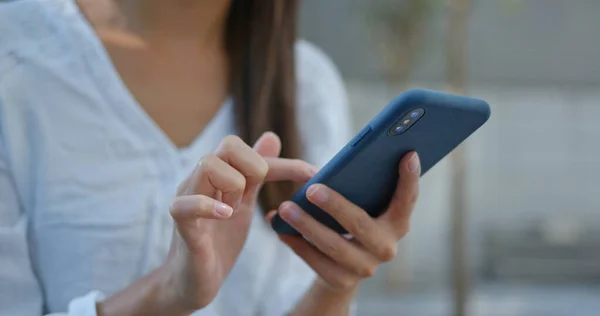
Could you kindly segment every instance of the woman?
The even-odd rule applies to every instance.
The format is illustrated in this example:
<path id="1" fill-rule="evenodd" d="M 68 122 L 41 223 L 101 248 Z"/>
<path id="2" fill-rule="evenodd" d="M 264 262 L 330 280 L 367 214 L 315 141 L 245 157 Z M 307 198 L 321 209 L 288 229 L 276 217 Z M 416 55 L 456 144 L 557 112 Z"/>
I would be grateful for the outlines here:
<path id="1" fill-rule="evenodd" d="M 420 169 L 417 154 L 411 153 L 400 162 L 401 183 L 388 211 L 376 220 L 331 190 L 319 185 L 312 187 L 308 198 L 338 219 L 355 237 L 350 241 L 321 226 L 285 198 L 290 196 L 297 182 L 302 183 L 315 174 L 315 168 L 301 160 L 287 159 L 301 157 L 318 165 L 324 163 L 348 139 L 346 99 L 338 73 L 324 55 L 305 42 L 295 42 L 296 1 L 273 1 L 55 0 L 19 0 L 0 3 L 0 315 L 31 315 L 65 312 L 71 315 L 244 315 L 346 315 L 360 280 L 372 275 L 379 264 L 395 257 L 395 243 L 406 234 L 410 212 L 416 199 Z M 261 210 L 276 210 L 313 243 L 297 237 L 275 237 Z"/>

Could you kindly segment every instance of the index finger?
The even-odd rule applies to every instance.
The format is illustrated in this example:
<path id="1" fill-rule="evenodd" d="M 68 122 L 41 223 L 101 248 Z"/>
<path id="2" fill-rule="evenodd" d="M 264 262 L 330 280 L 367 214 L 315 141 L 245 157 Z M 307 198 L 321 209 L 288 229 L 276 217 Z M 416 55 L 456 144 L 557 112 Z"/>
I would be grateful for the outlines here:
<path id="1" fill-rule="evenodd" d="M 268 167 L 263 158 L 249 146 L 245 143 L 239 137 L 230 135 L 230 136 L 225 137 L 216 150 L 215 154 L 224 161 L 240 172 L 247 180 L 248 185 L 251 186 L 258 185 L 262 183 L 267 172 Z"/>
<path id="2" fill-rule="evenodd" d="M 324 185 L 320 184 L 313 184 L 307 190 L 306 195 L 309 201 L 330 215 L 343 227 L 361 244 L 371 253 L 376 257 L 383 261 L 389 261 L 395 256 L 395 244 L 396 240 L 385 230 L 380 229 L 380 225 L 364 210 L 351 202 L 339 193 Z"/>
<path id="3" fill-rule="evenodd" d="M 291 159 L 268 157 L 263 157 L 269 166 L 265 181 L 281 181 L 306 182 L 309 180 L 318 172 L 318 168 L 302 160 L 296 159 Z"/>

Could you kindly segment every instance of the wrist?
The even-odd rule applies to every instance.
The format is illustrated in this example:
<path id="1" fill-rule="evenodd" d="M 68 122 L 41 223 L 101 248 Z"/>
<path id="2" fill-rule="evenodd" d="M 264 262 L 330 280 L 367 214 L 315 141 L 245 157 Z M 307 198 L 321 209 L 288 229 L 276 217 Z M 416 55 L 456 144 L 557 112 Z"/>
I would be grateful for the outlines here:
<path id="1" fill-rule="evenodd" d="M 168 260 L 155 271 L 156 275 L 155 286 L 155 297 L 161 307 L 161 311 L 167 311 L 169 315 L 188 315 L 192 313 L 196 310 L 188 301 L 185 296 L 178 281 L 178 277 L 176 271 L 169 265 Z"/>
<path id="2" fill-rule="evenodd" d="M 299 303 L 292 314 L 294 316 L 319 315 L 338 316 L 349 315 L 351 305 L 358 288 L 358 285 L 342 289 L 333 288 L 324 281 L 320 279 L 317 279 L 301 301 Z"/>
<path id="3" fill-rule="evenodd" d="M 360 283 L 357 283 L 351 286 L 344 288 L 335 288 L 329 285 L 327 282 L 320 278 L 315 280 L 313 286 L 313 290 L 318 291 L 322 295 L 334 297 L 344 298 L 348 298 L 353 299 L 357 292 L 359 288 Z"/>
<path id="4" fill-rule="evenodd" d="M 140 279 L 130 286 L 102 302 L 98 302 L 96 306 L 98 316 L 127 315 L 189 315 L 193 310 L 186 309 L 184 304 L 178 299 L 170 280 L 173 280 L 164 266 L 161 267 Z"/>

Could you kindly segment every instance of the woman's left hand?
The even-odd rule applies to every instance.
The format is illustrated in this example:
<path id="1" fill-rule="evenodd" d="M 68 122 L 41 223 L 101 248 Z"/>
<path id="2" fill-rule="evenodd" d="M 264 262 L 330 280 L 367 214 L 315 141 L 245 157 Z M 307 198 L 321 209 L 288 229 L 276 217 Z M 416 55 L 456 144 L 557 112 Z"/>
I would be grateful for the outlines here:
<path id="1" fill-rule="evenodd" d="M 354 290 L 361 280 L 373 275 L 380 264 L 392 260 L 396 255 L 398 241 L 405 237 L 409 230 L 410 216 L 417 199 L 421 169 L 418 155 L 414 152 L 406 155 L 399 164 L 400 175 L 396 191 L 386 212 L 377 218 L 372 218 L 363 210 L 323 184 L 312 185 L 307 191 L 307 198 L 338 221 L 352 236 L 350 241 L 317 221 L 292 202 L 284 202 L 279 209 L 279 215 L 305 237 L 297 236 L 281 235 L 280 238 L 311 266 L 318 274 L 322 282 L 334 290 Z"/>

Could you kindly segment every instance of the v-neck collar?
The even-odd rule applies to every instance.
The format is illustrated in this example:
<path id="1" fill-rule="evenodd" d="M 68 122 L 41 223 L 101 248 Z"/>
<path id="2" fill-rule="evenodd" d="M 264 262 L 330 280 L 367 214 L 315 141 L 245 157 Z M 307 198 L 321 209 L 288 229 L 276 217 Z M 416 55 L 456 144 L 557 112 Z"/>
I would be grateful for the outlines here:
<path id="1" fill-rule="evenodd" d="M 227 118 L 228 114 L 232 113 L 232 99 L 228 98 L 203 129 L 187 147 L 177 147 L 161 128 L 142 107 L 127 87 L 115 66 L 109 54 L 95 30 L 75 0 L 68 0 L 76 17 L 74 22 L 80 24 L 76 29 L 81 30 L 81 35 L 90 42 L 93 48 L 86 51 L 86 61 L 92 70 L 92 74 L 102 93 L 114 111 L 134 133 L 150 143 L 159 143 L 160 147 L 165 148 L 174 156 L 182 156 L 193 155 L 200 150 L 206 138 L 221 137 L 225 135 L 212 135 L 217 126 Z M 89 62 L 93 58 L 97 58 L 99 62 Z"/>

